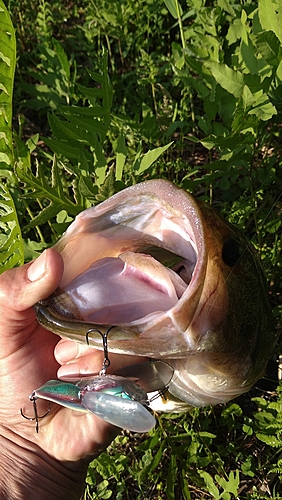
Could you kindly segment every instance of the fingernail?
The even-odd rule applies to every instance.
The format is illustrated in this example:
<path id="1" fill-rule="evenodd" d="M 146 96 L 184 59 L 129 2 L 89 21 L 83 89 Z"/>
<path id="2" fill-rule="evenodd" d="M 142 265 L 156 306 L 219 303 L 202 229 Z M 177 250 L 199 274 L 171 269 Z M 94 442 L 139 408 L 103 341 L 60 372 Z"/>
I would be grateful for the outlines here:
<path id="1" fill-rule="evenodd" d="M 72 375 L 77 376 L 75 375 L 79 376 L 80 372 L 79 371 L 79 367 L 77 363 L 68 363 L 70 364 L 66 364 L 60 367 L 57 372 L 57 377 L 60 378 L 66 377 Z"/>
<path id="2" fill-rule="evenodd" d="M 55 350 L 55 356 L 57 361 L 62 364 L 68 362 L 69 362 L 75 359 L 78 353 L 78 347 L 76 342 L 66 340 L 62 340 L 56 345 Z"/>
<path id="3" fill-rule="evenodd" d="M 44 251 L 30 266 L 28 269 L 27 274 L 28 279 L 32 282 L 33 282 L 40 279 L 45 275 L 46 269 L 46 251 Z"/>

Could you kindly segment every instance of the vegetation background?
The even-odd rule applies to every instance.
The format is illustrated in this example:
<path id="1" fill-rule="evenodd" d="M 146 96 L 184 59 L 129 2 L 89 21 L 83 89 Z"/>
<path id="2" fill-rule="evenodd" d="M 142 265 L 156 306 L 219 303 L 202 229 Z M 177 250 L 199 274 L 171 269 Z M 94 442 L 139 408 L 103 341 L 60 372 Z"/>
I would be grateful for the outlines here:
<path id="1" fill-rule="evenodd" d="M 219 209 L 228 220 L 242 228 L 261 255 L 270 285 L 270 296 L 279 334 L 281 326 L 281 206 L 282 166 L 281 162 L 282 88 L 282 0 L 134 0 L 10 0 L 0 0 L 0 261 L 2 270 L 18 265 L 33 258 L 59 238 L 75 215 L 85 208 L 101 201 L 127 186 L 151 178 L 166 178 Z M 105 453 L 90 465 L 84 499 L 225 499 L 282 499 L 282 392 L 277 376 L 281 339 L 278 344 L 266 376 L 249 393 L 226 405 L 193 410 L 187 415 L 159 415 L 157 428 L 140 438 L 123 432 Z"/>

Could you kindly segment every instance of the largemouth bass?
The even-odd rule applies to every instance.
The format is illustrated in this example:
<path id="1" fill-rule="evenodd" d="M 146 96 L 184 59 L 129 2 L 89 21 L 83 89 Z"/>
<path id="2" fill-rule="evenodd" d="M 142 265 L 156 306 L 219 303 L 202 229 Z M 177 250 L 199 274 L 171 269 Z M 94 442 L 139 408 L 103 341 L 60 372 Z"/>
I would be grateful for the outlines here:
<path id="1" fill-rule="evenodd" d="M 263 374 L 275 341 L 273 323 L 264 273 L 256 252 L 240 231 L 224 220 L 217 212 L 167 181 L 153 180 L 130 187 L 116 194 L 98 206 L 87 209 L 79 215 L 54 247 L 63 257 L 65 268 L 60 286 L 53 295 L 36 306 L 38 320 L 44 327 L 61 336 L 85 343 L 87 338 L 90 345 L 98 349 L 104 349 L 100 332 L 105 332 L 114 325 L 108 336 L 108 352 L 145 356 L 168 363 L 173 371 L 165 398 L 156 398 L 153 408 L 171 411 L 185 409 L 188 405 L 203 406 L 227 401 L 248 390 Z"/>

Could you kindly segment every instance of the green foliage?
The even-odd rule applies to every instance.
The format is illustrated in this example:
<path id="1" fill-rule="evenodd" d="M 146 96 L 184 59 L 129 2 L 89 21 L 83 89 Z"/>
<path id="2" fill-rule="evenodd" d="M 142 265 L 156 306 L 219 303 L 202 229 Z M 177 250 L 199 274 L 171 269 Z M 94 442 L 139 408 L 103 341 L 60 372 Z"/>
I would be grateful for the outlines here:
<path id="1" fill-rule="evenodd" d="M 218 408 L 214 409 L 208 408 L 204 410 L 194 409 L 187 416 L 173 415 L 160 415 L 156 429 L 140 439 L 135 436 L 123 433 L 102 455 L 90 464 L 87 485 L 86 498 L 97 498 L 91 496 L 93 491 L 97 492 L 98 485 L 103 485 L 103 493 L 106 497 L 128 498 L 134 491 L 135 499 L 152 498 L 183 499 L 201 498 L 228 499 L 237 498 L 240 494 L 240 499 L 267 498 L 258 494 L 253 482 L 262 483 L 266 467 L 270 473 L 281 474 L 278 460 L 277 467 L 271 468 L 275 460 L 273 454 L 272 444 L 266 443 L 269 448 L 268 463 L 261 464 L 260 452 L 265 453 L 264 445 L 260 444 L 260 437 L 255 438 L 251 433 L 245 434 L 246 426 L 255 422 L 244 414 L 239 404 L 231 403 L 222 409 Z M 265 409 L 269 405 L 274 407 L 281 402 L 268 403 L 263 399 Z M 247 489 L 247 478 L 250 478 L 252 487 Z M 125 481 L 130 474 L 130 482 Z M 256 451 L 253 455 L 252 450 Z"/>
<path id="2" fill-rule="evenodd" d="M 40 76 L 40 84 L 22 82 L 20 86 L 22 90 L 32 97 L 23 102 L 30 108 L 39 111 L 46 109 L 56 110 L 61 105 L 68 104 L 76 98 L 74 92 L 74 83 L 76 75 L 76 69 L 73 61 L 69 61 L 61 44 L 54 39 L 48 40 L 38 44 L 37 48 L 40 61 L 35 71 L 30 71 L 29 77 L 36 79 Z"/>
<path id="3" fill-rule="evenodd" d="M 206 486 L 209 492 L 215 500 L 223 499 L 228 500 L 232 498 L 231 493 L 235 498 L 238 494 L 239 478 L 239 470 L 236 471 L 236 475 L 231 471 L 227 480 L 215 474 L 215 482 L 211 475 L 207 471 L 200 471 L 200 475 L 204 480 Z M 224 490 L 220 493 L 216 483 Z"/>
<path id="4" fill-rule="evenodd" d="M 25 185 L 25 197 L 40 199 L 47 199 L 50 203 L 42 209 L 38 215 L 27 225 L 26 229 L 45 223 L 53 218 L 63 209 L 73 216 L 88 206 L 90 201 L 95 202 L 101 201 L 112 195 L 118 188 L 117 181 L 121 181 L 125 173 L 125 169 L 131 168 L 130 175 L 136 178 L 143 174 L 172 143 L 143 153 L 140 147 L 134 154 L 128 150 L 122 132 L 114 140 L 112 146 L 115 156 L 116 172 L 110 168 L 113 158 L 106 155 L 107 147 L 104 143 L 113 135 L 111 113 L 113 94 L 112 88 L 108 73 L 108 54 L 105 49 L 101 58 L 97 63 L 98 71 L 88 71 L 94 86 L 90 88 L 77 83 L 77 87 L 82 97 L 85 105 L 58 105 L 55 113 L 49 113 L 48 118 L 52 136 L 44 139 L 45 143 L 56 155 L 59 161 L 53 160 L 49 174 L 37 164 L 35 176 L 30 167 L 29 156 L 27 162 L 23 144 L 19 145 L 20 152 L 16 164 L 16 170 L 18 177 Z M 61 169 L 72 176 L 67 184 L 63 185 L 61 178 Z M 52 95 L 52 87 L 48 88 L 46 97 Z M 66 67 L 66 74 L 69 69 L 67 59 L 63 57 Z M 68 199 L 71 190 L 74 202 Z M 53 74 L 53 67 L 48 74 Z M 38 102 L 41 103 L 41 95 Z M 127 165 L 124 163 L 127 157 Z M 47 99 L 51 108 L 53 107 Z M 53 80 L 50 80 L 51 87 Z"/>
<path id="5" fill-rule="evenodd" d="M 6 185 L 1 183 L 0 184 L 0 231 L 1 229 L 0 238 L 0 260 L 1 272 L 24 263 L 24 251 L 21 233 L 21 229 L 19 225 L 17 214 L 13 199 Z"/>
<path id="6" fill-rule="evenodd" d="M 278 395 L 277 401 L 272 402 L 268 404 L 266 402 L 263 398 L 255 398 L 254 400 L 257 404 L 259 408 L 258 412 L 254 413 L 255 421 L 255 430 L 257 438 L 269 445 L 275 448 L 282 448 L 282 383 L 277 389 Z M 282 468 L 279 473 L 282 474 Z"/>
<path id="7" fill-rule="evenodd" d="M 16 58 L 15 43 L 16 45 L 14 29 L 10 19 L 10 17 L 3 3 L 1 1 L 0 8 L 0 169 L 10 169 L 13 164 L 12 128 L 12 104 L 14 76 Z"/>
<path id="8" fill-rule="evenodd" d="M 125 187 L 150 178 L 167 178 L 217 207 L 231 221 L 243 229 L 260 252 L 271 284 L 271 295 L 278 328 L 281 324 L 281 192 L 282 180 L 281 157 L 282 63 L 281 0 L 242 1 L 238 0 L 167 0 L 156 2 L 152 0 L 81 0 L 77 2 L 34 0 L 7 0 L 18 38 L 18 61 L 12 113 L 13 82 L 16 58 L 14 30 L 4 4 L 0 1 L 0 158 L 1 162 L 0 205 L 1 218 L 0 251 L 1 271 L 36 257 L 43 249 L 59 238 L 75 215 L 85 208 L 102 201 Z M 141 437 L 123 434 L 89 468 L 84 499 L 187 499 L 208 498 L 249 500 L 263 498 L 281 498 L 281 389 L 276 390 L 264 392 L 257 388 L 252 391 L 253 401 L 247 396 L 229 404 L 214 408 L 194 409 L 187 415 L 161 415 L 155 430 Z"/>
<path id="9" fill-rule="evenodd" d="M 220 159 L 211 165 L 213 172 L 212 180 L 213 184 L 218 181 L 223 189 L 227 191 L 232 184 L 232 172 L 240 166 L 243 176 L 247 177 L 252 189 L 256 189 L 257 170 L 251 167 L 257 151 L 270 146 L 279 133 L 279 122 L 276 118 L 281 110 L 281 100 L 273 98 L 278 94 L 281 87 L 280 77 L 282 54 L 280 48 L 279 33 L 274 31 L 275 26 L 270 30 L 264 19 L 261 2 L 258 9 L 255 4 L 246 5 L 238 4 L 234 7 L 227 2 L 220 8 L 209 8 L 203 7 L 196 9 L 193 25 L 184 30 L 185 46 L 173 45 L 175 75 L 185 85 L 189 85 L 197 95 L 202 101 L 203 107 L 195 112 L 195 120 L 200 131 L 204 134 L 204 138 L 189 137 L 189 140 L 198 141 L 210 150 L 216 151 Z M 270 144 L 266 145 L 265 122 L 272 120 L 272 130 L 267 139 Z M 183 186 L 190 188 L 191 184 L 189 177 L 184 177 Z M 227 30 L 226 39 L 220 36 L 219 28 Z M 202 175 L 197 181 L 202 182 Z"/>
<path id="10" fill-rule="evenodd" d="M 14 29 L 4 3 L 0 1 L 0 164 L 1 178 L 8 177 L 8 182 L 4 183 L 0 182 L 0 259 L 1 271 L 5 270 L 18 265 L 23 264 L 23 243 L 16 208 L 8 186 L 11 179 L 11 171 L 14 161 L 14 156 L 12 138 L 12 103 L 14 76 L 16 56 L 16 46 Z"/>

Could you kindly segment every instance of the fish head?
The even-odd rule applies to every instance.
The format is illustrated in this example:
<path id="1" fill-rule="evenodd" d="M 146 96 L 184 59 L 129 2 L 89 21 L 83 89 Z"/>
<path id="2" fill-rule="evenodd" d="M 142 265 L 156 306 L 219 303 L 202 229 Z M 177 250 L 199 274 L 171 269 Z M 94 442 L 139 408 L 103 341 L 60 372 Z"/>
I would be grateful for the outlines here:
<path id="1" fill-rule="evenodd" d="M 195 201 L 193 197 L 167 181 L 155 180 L 139 184 L 126 189 L 102 203 L 79 214 L 55 247 L 63 257 L 65 268 L 59 288 L 54 295 L 37 305 L 37 317 L 43 326 L 60 335 L 82 342 L 87 341 L 99 350 L 103 348 L 101 333 L 113 326 L 108 336 L 108 352 L 145 356 L 155 360 L 163 360 L 173 368 L 174 373 L 167 389 L 177 404 L 200 406 L 226 401 L 249 389 L 262 374 L 274 343 L 272 318 L 267 296 L 266 282 L 260 262 L 252 247 L 241 233 L 218 215 L 211 207 Z"/>

